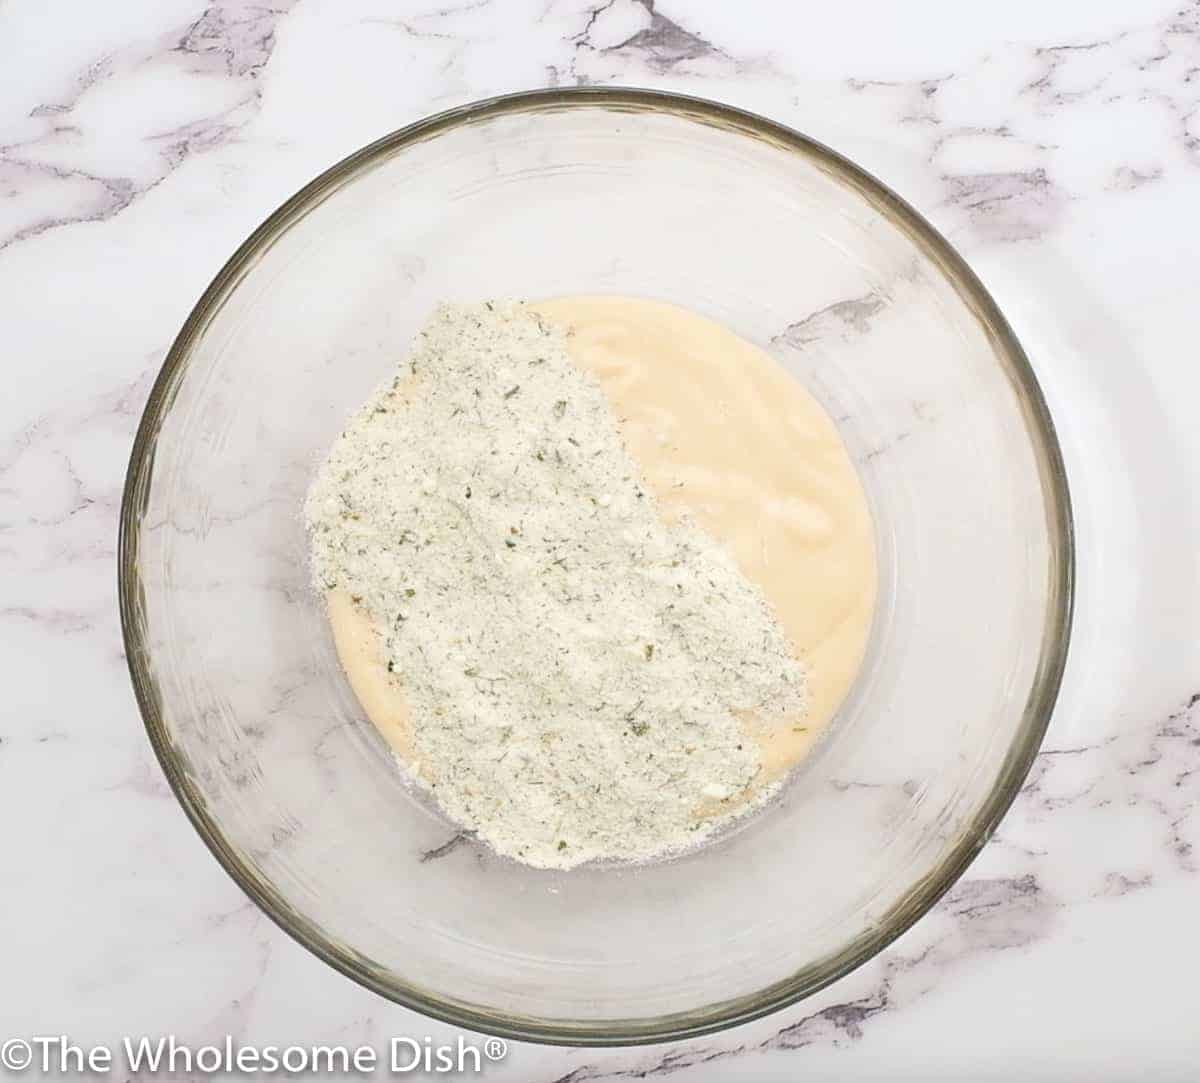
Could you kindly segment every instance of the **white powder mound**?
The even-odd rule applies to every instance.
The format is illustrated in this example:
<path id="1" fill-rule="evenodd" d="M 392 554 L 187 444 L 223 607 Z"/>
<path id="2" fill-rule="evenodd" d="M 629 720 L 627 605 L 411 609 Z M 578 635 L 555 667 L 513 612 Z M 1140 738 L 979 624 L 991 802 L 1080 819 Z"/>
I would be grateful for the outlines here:
<path id="1" fill-rule="evenodd" d="M 623 444 L 616 419 L 597 381 L 569 360 L 566 333 L 516 302 L 439 308 L 397 374 L 350 421 L 312 485 L 306 507 L 317 587 L 346 590 L 370 612 L 382 634 L 388 668 L 400 679 L 413 723 L 414 776 L 428 786 L 447 815 L 500 852 L 536 867 L 568 868 L 592 860 L 644 860 L 690 847 L 749 806 L 747 790 L 761 769 L 759 748 L 743 732 L 738 715 L 791 720 L 806 706 L 805 674 L 761 592 L 743 577 L 722 547 L 692 523 L 667 526 Z"/>

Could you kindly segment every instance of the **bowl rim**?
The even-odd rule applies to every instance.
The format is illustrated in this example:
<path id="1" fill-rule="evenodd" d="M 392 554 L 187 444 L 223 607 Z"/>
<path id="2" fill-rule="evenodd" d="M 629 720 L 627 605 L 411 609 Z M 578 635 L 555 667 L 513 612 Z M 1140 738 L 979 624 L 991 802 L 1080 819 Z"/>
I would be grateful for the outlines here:
<path id="1" fill-rule="evenodd" d="M 505 1038 L 568 1046 L 626 1046 L 693 1038 L 745 1023 L 786 1007 L 828 986 L 879 953 L 927 912 L 960 877 L 990 837 L 1017 795 L 1039 750 L 1059 692 L 1070 640 L 1076 569 L 1074 529 L 1068 482 L 1054 423 L 1028 357 L 994 300 L 961 255 L 925 218 L 880 180 L 824 144 L 763 116 L 709 99 L 633 86 L 590 86 L 533 90 L 486 98 L 433 114 L 390 133 L 347 156 L 304 186 L 261 223 L 221 268 L 190 313 L 169 350 L 145 406 L 133 444 L 124 485 L 118 532 L 118 597 L 125 654 L 138 706 L 152 747 L 181 807 L 218 862 L 252 901 L 286 933 L 326 963 L 381 996 L 443 1022 Z M 333 942 L 236 854 L 175 756 L 163 717 L 164 711 L 148 666 L 139 617 L 143 607 L 138 566 L 139 527 L 149 494 L 157 436 L 192 347 L 210 318 L 261 250 L 344 183 L 388 155 L 461 125 L 500 116 L 555 111 L 568 108 L 663 112 L 752 137 L 813 160 L 855 190 L 909 237 L 940 269 L 988 335 L 1022 403 L 1042 482 L 1050 547 L 1048 607 L 1040 657 L 1020 725 L 991 790 L 972 821 L 936 869 L 913 885 L 878 921 L 838 951 L 757 992 L 684 1012 L 647 1019 L 578 1021 L 517 1016 L 441 998 L 436 993 L 408 985 L 347 947 Z"/>

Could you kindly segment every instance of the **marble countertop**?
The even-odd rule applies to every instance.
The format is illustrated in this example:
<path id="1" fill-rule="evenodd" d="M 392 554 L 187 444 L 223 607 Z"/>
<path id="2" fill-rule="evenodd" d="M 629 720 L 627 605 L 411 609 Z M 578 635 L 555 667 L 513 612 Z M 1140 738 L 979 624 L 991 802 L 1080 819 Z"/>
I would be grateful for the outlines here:
<path id="1" fill-rule="evenodd" d="M 440 108 L 500 92 L 546 85 L 625 83 L 686 91 L 756 110 L 834 145 L 898 189 L 952 239 L 987 282 L 1030 352 L 1059 424 L 1076 503 L 1081 551 L 1077 630 L 1063 693 L 1042 754 L 1008 818 L 961 882 L 895 946 L 818 996 L 755 1024 L 680 1045 L 604 1051 L 514 1046 L 488 1076 L 534 1083 L 660 1077 L 691 1081 L 825 1079 L 1195 1080 L 1200 1061 L 1193 978 L 1200 955 L 1200 579 L 1196 543 L 1200 504 L 1200 372 L 1194 358 L 1200 236 L 1200 4 L 1180 0 L 786 5 L 770 0 L 406 0 L 112 0 L 106 4 L 0 4 L 0 305 L 8 379 L 0 403 L 0 643 L 7 702 L 0 723 L 0 791 L 6 826 L 1 1036 L 65 1032 L 81 1042 L 170 1032 L 189 1042 L 383 1042 L 392 1035 L 454 1034 L 353 985 L 292 942 L 248 902 L 212 859 L 172 798 L 144 734 L 125 671 L 115 600 L 116 521 L 129 445 L 148 390 L 176 330 L 220 263 L 269 211 L 316 173 L 365 142 Z"/>

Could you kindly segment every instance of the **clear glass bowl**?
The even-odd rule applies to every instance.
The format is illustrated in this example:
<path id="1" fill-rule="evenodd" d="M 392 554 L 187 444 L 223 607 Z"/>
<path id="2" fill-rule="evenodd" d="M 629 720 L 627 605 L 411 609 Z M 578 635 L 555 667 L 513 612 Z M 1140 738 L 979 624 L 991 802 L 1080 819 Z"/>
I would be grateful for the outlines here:
<path id="1" fill-rule="evenodd" d="M 1000 312 L 958 255 L 903 201 L 836 153 L 761 118 L 711 103 L 641 90 L 584 89 L 515 95 L 453 110 L 392 134 L 333 167 L 278 210 L 223 268 L 184 326 L 153 390 L 132 455 L 120 528 L 121 606 L 130 670 L 151 740 L 181 804 L 225 868 L 271 917 L 319 956 L 378 993 L 434 1016 L 491 1033 L 546 1041 L 611 1044 L 681 1037 L 745 1021 L 812 993 L 876 953 L 932 905 L 987 839 L 1026 775 L 1055 699 L 1068 639 L 1073 561 L 1068 492 L 1050 419 L 1029 365 Z M 436 301 L 589 293 L 639 295 L 674 302 L 714 318 L 768 350 L 829 408 L 859 466 L 877 524 L 881 601 L 859 682 L 822 743 L 775 804 L 731 835 L 673 862 L 635 868 L 541 872 L 499 859 L 467 839 L 407 790 L 340 672 L 320 600 L 310 589 L 300 506 L 312 472 L 345 418 L 389 371 Z"/>

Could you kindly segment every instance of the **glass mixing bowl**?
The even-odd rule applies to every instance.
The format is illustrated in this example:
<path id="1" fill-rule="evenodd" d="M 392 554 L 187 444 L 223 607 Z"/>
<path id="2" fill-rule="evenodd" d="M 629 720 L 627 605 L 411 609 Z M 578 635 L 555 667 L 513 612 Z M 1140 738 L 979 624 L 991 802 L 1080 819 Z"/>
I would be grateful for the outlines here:
<path id="1" fill-rule="evenodd" d="M 185 323 L 154 388 L 134 446 L 121 519 L 119 594 L 130 670 L 150 738 L 181 804 L 218 859 L 261 908 L 317 955 L 373 990 L 430 1015 L 495 1034 L 546 1041 L 615 1044 L 692 1035 L 750 1019 L 812 993 L 876 953 L 932 905 L 987 839 L 1026 775 L 1055 699 L 1068 639 L 1073 561 L 1068 492 L 1050 419 L 1027 359 L 995 305 L 959 256 L 907 204 L 833 151 L 764 119 L 713 103 L 645 91 L 592 88 L 516 95 L 452 110 L 388 136 L 338 164 L 281 207 L 232 257 Z M 541 872 L 494 857 L 409 793 L 340 671 L 320 598 L 311 591 L 300 506 L 313 471 L 347 416 L 388 372 L 437 301 L 598 293 L 637 295 L 673 302 L 714 318 L 771 353 L 829 409 L 859 467 L 877 527 L 880 602 L 863 671 L 828 734 L 774 805 L 722 839 L 667 864 Z"/>

